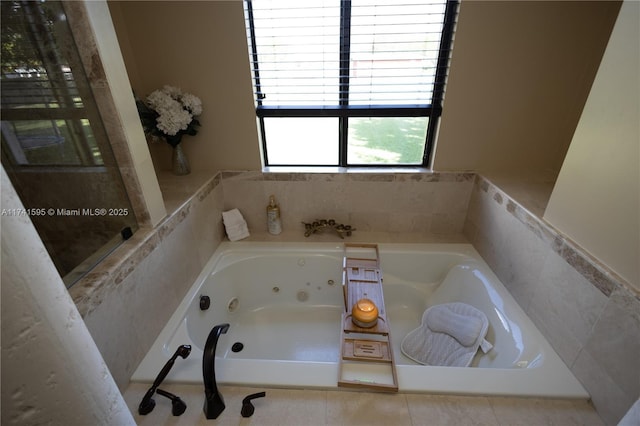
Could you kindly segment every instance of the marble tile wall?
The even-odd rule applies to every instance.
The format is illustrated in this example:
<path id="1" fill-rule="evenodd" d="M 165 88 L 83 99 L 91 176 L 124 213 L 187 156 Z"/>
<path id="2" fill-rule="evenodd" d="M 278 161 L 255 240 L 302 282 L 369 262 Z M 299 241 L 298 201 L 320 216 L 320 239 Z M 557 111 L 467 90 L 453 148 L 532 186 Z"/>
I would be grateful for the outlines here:
<path id="1" fill-rule="evenodd" d="M 153 229 L 142 228 L 96 268 L 70 289 L 71 295 L 119 387 L 124 390 L 131 375 L 196 278 L 224 236 L 221 221 L 221 214 L 223 202 L 219 175 L 209 179 L 177 207 L 173 213 Z"/>
<path id="2" fill-rule="evenodd" d="M 96 29 L 91 24 L 91 14 L 85 2 L 63 2 L 63 7 L 73 35 L 73 40 L 91 88 L 96 106 L 110 146 L 100 148 L 113 154 L 119 173 L 122 177 L 122 182 L 126 189 L 127 195 L 135 213 L 138 225 L 146 226 L 152 223 L 152 213 L 146 203 L 143 196 L 141 177 L 137 171 L 131 148 L 128 143 L 126 133 L 127 123 L 123 122 L 122 112 L 118 107 L 113 93 L 117 91 L 110 84 L 102 57 L 106 52 L 100 52 Z"/>
<path id="3" fill-rule="evenodd" d="M 137 225 L 132 209 L 123 187 L 114 183 L 114 176 L 105 168 L 79 168 L 55 170 L 48 168 L 42 173 L 39 169 L 26 171 L 12 170 L 9 173 L 14 183 L 20 190 L 21 199 L 29 206 L 56 210 L 91 210 L 105 208 L 131 212 L 127 215 L 119 216 L 113 215 L 99 216 L 86 215 L 68 216 L 60 213 L 32 216 L 31 220 L 38 231 L 61 276 L 65 276 L 87 259 L 88 255 L 95 253 L 118 236 L 123 228 L 129 226 L 135 229 Z"/>
<path id="4" fill-rule="evenodd" d="M 305 232 L 303 222 L 311 222 L 315 219 L 334 219 L 340 223 L 349 224 L 356 228 L 354 235 L 384 231 L 407 238 L 411 235 L 427 238 L 436 236 L 461 235 L 466 215 L 467 206 L 475 174 L 470 173 L 307 173 L 222 172 L 225 209 L 238 208 L 245 218 L 251 233 L 267 233 L 266 210 L 270 195 L 274 194 L 281 208 L 283 229 L 301 235 Z"/>
<path id="5" fill-rule="evenodd" d="M 465 235 L 480 253 L 568 366 L 591 394 L 594 405 L 607 424 L 617 424 L 640 395 L 640 365 L 637 360 L 640 349 L 640 296 L 629 284 L 590 256 L 548 224 L 530 213 L 512 200 L 488 179 L 478 176 L 472 192 L 465 227 Z"/>

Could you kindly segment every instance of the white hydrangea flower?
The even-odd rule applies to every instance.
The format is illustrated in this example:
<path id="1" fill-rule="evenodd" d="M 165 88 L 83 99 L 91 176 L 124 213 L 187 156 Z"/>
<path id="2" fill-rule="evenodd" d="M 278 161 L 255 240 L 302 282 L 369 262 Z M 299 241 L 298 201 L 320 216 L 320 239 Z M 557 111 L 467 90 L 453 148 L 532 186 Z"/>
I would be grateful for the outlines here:
<path id="1" fill-rule="evenodd" d="M 202 112 L 202 107 L 201 100 L 197 97 L 189 93 L 184 93 L 180 99 L 185 108 L 189 110 L 194 116 L 199 116 Z"/>
<path id="2" fill-rule="evenodd" d="M 193 118 L 190 113 L 179 106 L 176 108 L 165 109 L 157 112 L 161 113 L 160 114 L 156 121 L 158 129 L 171 136 L 176 135 L 181 130 L 186 130 Z"/>
<path id="3" fill-rule="evenodd" d="M 178 88 L 173 86 L 167 85 L 165 85 L 162 90 L 174 99 L 179 99 L 182 93 L 181 89 Z"/>
<path id="4" fill-rule="evenodd" d="M 189 93 L 183 93 L 179 88 L 165 84 L 162 89 L 154 91 L 147 97 L 146 102 L 147 106 L 158 114 L 155 120 L 155 127 L 161 132 L 168 136 L 179 136 L 170 142 L 173 145 L 180 142 L 181 132 L 187 130 L 194 119 L 194 117 L 202 113 L 202 104 L 199 98 Z"/>
<path id="5" fill-rule="evenodd" d="M 150 94 L 147 98 L 147 103 L 149 107 L 159 112 L 159 110 L 164 109 L 171 108 L 171 104 L 177 102 L 165 92 L 157 90 Z"/>

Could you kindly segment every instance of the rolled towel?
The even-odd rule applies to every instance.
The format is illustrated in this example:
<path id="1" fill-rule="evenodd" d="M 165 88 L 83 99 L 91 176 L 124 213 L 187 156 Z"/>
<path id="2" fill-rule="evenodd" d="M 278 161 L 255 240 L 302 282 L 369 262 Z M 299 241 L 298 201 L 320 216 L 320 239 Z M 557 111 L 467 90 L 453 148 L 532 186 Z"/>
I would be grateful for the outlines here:
<path id="1" fill-rule="evenodd" d="M 247 224 L 239 210 L 237 208 L 226 212 L 222 213 L 223 217 L 223 221 L 227 235 L 230 241 L 237 241 L 249 237 L 249 233 Z"/>

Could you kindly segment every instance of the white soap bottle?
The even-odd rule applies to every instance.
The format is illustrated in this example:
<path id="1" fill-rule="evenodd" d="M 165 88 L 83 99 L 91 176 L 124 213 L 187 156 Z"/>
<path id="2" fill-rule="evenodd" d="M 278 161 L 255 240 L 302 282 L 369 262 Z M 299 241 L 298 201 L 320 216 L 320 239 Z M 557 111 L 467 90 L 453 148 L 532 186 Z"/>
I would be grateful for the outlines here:
<path id="1" fill-rule="evenodd" d="M 270 234 L 277 235 L 282 232 L 282 224 L 281 220 L 280 209 L 275 200 L 275 196 L 271 195 L 269 200 L 269 204 L 266 209 L 267 211 L 267 219 L 268 231 Z"/>

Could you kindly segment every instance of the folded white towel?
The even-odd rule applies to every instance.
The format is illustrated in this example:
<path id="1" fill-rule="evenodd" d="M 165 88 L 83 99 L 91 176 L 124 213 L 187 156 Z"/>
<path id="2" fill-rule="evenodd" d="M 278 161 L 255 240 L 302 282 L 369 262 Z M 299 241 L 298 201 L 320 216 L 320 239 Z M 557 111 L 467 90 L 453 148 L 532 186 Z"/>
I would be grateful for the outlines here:
<path id="1" fill-rule="evenodd" d="M 247 224 L 239 210 L 237 208 L 226 212 L 222 213 L 223 217 L 223 221 L 227 235 L 230 241 L 237 241 L 249 237 L 249 233 Z"/>
<path id="2" fill-rule="evenodd" d="M 246 224 L 245 220 L 240 211 L 236 208 L 222 213 L 223 219 L 224 224 L 228 226 Z"/>
<path id="3" fill-rule="evenodd" d="M 227 235 L 230 241 L 237 241 L 246 238 L 250 236 L 250 234 L 246 225 L 241 227 L 240 226 L 237 230 L 231 231 L 227 231 Z"/>
<path id="4" fill-rule="evenodd" d="M 469 366 L 479 348 L 486 353 L 494 346 L 485 339 L 488 329 L 488 320 L 485 314 L 472 306 L 457 302 L 433 306 L 426 310 L 422 318 L 422 325 L 416 329 L 408 333 L 401 343 L 401 350 L 406 356 L 419 363 L 427 365 L 448 366 Z"/>

